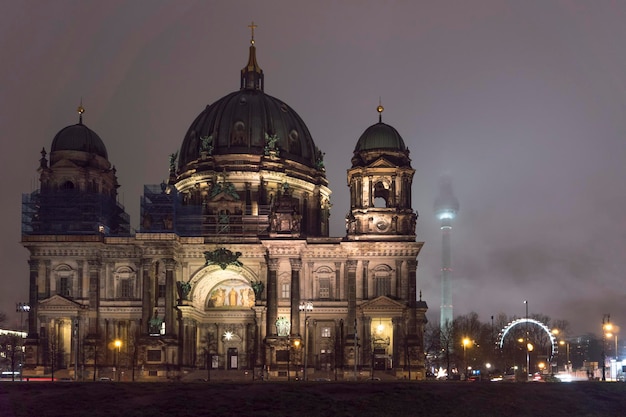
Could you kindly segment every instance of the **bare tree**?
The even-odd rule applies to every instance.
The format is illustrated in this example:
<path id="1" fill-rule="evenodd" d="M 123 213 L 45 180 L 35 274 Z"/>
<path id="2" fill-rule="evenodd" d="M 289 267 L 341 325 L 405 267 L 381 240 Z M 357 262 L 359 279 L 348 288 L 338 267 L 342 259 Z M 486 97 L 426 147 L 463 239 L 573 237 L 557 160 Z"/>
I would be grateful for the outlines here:
<path id="1" fill-rule="evenodd" d="M 18 372 L 21 374 L 20 365 L 22 359 L 21 355 L 23 354 L 23 338 L 17 334 L 7 334 L 0 336 L 0 358 L 3 358 L 2 367 L 7 368 L 12 372 L 12 380 L 15 381 L 15 373 Z"/>

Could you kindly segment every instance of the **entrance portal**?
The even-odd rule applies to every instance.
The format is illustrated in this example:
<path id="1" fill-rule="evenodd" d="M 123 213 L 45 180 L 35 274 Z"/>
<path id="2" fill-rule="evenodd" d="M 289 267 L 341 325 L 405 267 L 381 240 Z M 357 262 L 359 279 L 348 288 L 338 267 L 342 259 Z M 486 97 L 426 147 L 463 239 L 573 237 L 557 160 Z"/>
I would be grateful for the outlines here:
<path id="1" fill-rule="evenodd" d="M 227 369 L 238 369 L 238 352 L 237 348 L 228 348 L 227 357 Z"/>

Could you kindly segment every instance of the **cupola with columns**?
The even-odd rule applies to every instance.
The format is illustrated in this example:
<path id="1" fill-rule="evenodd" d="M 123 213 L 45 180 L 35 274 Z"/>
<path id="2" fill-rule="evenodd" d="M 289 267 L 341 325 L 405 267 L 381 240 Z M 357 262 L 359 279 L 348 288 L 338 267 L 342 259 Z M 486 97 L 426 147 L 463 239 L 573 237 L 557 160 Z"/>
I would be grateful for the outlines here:
<path id="1" fill-rule="evenodd" d="M 377 111 L 379 115 L 379 121 L 365 130 L 357 142 L 352 159 L 352 166 L 347 172 L 347 180 L 350 191 L 350 210 L 346 217 L 347 240 L 383 240 L 396 241 L 415 240 L 417 214 L 411 207 L 411 187 L 415 171 L 411 166 L 409 151 L 400 135 L 395 128 L 382 122 L 383 106 L 379 104 Z"/>

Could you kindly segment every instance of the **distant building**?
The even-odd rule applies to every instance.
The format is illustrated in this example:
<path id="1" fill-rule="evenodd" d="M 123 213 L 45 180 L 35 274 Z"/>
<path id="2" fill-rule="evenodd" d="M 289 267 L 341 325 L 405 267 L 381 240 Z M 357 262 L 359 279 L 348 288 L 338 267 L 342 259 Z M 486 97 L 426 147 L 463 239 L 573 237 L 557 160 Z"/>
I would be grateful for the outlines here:
<path id="1" fill-rule="evenodd" d="M 442 244 L 441 273 L 440 277 L 441 283 L 440 327 L 442 336 L 450 332 L 450 327 L 453 322 L 453 303 L 451 289 L 452 264 L 451 259 L 451 244 L 452 224 L 460 207 L 458 200 L 453 194 L 451 178 L 445 177 L 440 180 L 439 194 L 435 201 L 434 208 L 437 219 L 440 221 L 440 226 L 442 233 Z"/>
<path id="2" fill-rule="evenodd" d="M 315 144 L 303 120 L 290 106 L 264 92 L 264 75 L 256 60 L 256 47 L 252 39 L 247 65 L 241 70 L 241 88 L 201 110 L 185 134 L 179 151 L 170 157 L 168 182 L 143 189 L 139 231 L 131 230 L 129 216 L 117 200 L 118 181 L 103 140 L 83 123 L 83 107 L 79 108 L 79 123 L 62 129 L 53 139 L 49 155 L 42 149 L 39 169 L 40 189 L 23 197 L 23 244 L 30 252 L 30 291 L 25 373 L 40 374 L 55 369 L 84 370 L 85 379 L 120 368 L 137 370 L 137 378 L 161 378 L 209 367 L 227 370 L 248 369 L 274 377 L 296 376 L 306 364 L 307 372 L 336 369 L 339 374 L 375 368 L 405 377 L 424 379 L 423 331 L 427 304 L 417 297 L 417 258 L 423 243 L 416 241 L 416 214 L 411 205 L 411 190 L 414 172 L 406 145 L 396 129 L 382 122 L 380 106 L 378 123 L 367 128 L 357 141 L 347 174 L 350 204 L 344 237 L 329 237 L 330 196 L 322 152 Z"/>

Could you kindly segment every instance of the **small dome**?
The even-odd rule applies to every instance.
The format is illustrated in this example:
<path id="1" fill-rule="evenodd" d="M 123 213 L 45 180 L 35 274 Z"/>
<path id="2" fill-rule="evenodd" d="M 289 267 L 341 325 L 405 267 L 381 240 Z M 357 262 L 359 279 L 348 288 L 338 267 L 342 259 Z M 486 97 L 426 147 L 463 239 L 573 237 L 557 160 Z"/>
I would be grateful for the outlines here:
<path id="1" fill-rule="evenodd" d="M 51 153 L 57 151 L 80 151 L 95 154 L 104 158 L 108 159 L 106 147 L 100 137 L 93 131 L 80 122 L 80 123 L 66 127 L 57 133 L 51 145 Z"/>
<path id="2" fill-rule="evenodd" d="M 407 151 L 406 146 L 402 138 L 395 128 L 382 122 L 379 122 L 366 129 L 359 139 L 356 145 L 355 152 L 365 151 L 379 149 L 384 149 L 400 151 Z"/>

